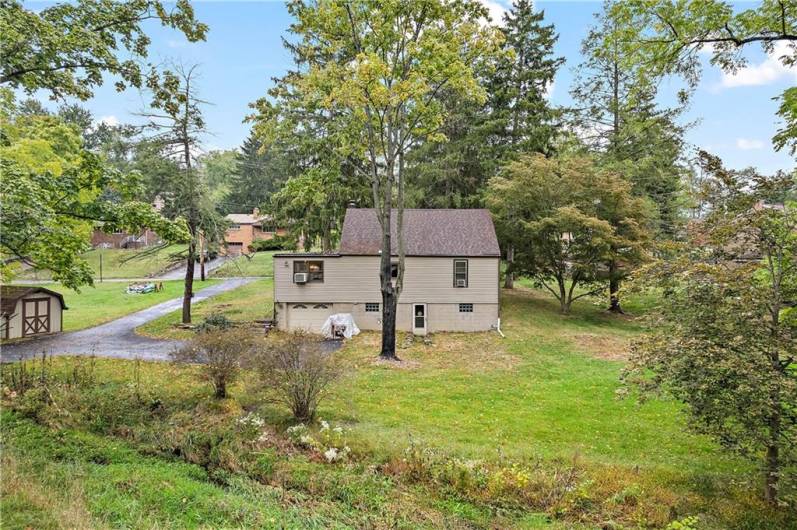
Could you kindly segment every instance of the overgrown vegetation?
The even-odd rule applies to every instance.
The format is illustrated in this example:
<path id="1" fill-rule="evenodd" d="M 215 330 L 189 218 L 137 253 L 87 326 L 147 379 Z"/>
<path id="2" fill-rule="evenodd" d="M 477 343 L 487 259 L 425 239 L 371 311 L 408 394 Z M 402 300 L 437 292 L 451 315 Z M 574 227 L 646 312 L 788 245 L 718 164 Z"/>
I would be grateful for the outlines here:
<path id="1" fill-rule="evenodd" d="M 698 529 L 785 528 L 796 523 L 788 508 L 770 508 L 756 498 L 758 472 L 743 460 L 723 455 L 708 439 L 683 433 L 677 404 L 653 399 L 642 405 L 614 398 L 621 363 L 603 360 L 599 340 L 572 342 L 572 337 L 612 338 L 615 349 L 640 331 L 637 323 L 612 317 L 590 304 L 575 304 L 569 317 L 558 316 L 556 302 L 531 290 L 504 296 L 505 340 L 494 334 L 436 334 L 428 344 L 400 340 L 404 367 L 380 364 L 372 358 L 380 343 L 376 334 L 364 333 L 333 355 L 351 375 L 330 385 L 331 396 L 317 410 L 318 423 L 295 424 L 288 405 L 263 400 L 261 375 L 245 369 L 226 399 L 216 399 L 212 388 L 198 379 L 201 366 L 98 359 L 49 358 L 44 365 L 46 388 L 40 385 L 42 361 L 4 366 L 4 455 L 21 489 L 4 495 L 19 520 L 59 520 L 65 492 L 75 497 L 68 527 L 79 517 L 84 526 L 248 526 L 449 528 L 500 527 L 594 528 L 602 525 L 660 527 L 698 515 Z M 11 380 L 11 370 L 25 365 L 27 386 L 24 390 Z M 53 495 L 53 504 L 38 502 L 43 492 Z M 627 299 L 627 310 L 639 311 L 634 299 Z"/>

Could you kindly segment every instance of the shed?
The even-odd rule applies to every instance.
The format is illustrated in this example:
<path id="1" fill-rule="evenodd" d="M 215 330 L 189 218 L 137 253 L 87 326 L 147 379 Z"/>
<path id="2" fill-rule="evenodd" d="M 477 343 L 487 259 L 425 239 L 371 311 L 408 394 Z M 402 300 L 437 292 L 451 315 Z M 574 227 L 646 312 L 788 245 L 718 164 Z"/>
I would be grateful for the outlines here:
<path id="1" fill-rule="evenodd" d="M 14 286 L 2 285 L 0 289 L 0 338 L 11 339 L 54 333 L 62 331 L 62 311 L 67 309 L 62 294 L 52 290 L 41 287 L 29 286 Z"/>

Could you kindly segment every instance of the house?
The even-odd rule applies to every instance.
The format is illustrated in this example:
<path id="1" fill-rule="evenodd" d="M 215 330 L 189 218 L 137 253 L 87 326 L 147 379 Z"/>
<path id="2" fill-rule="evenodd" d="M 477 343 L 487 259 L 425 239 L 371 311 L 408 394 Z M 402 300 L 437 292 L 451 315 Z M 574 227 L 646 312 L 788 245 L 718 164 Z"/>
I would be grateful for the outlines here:
<path id="1" fill-rule="evenodd" d="M 63 297 L 60 293 L 42 287 L 24 286 L 14 286 L 2 285 L 0 289 L 0 338 L 7 339 L 13 339 L 62 331 L 62 313 L 66 308 Z"/>
<path id="2" fill-rule="evenodd" d="M 266 215 L 260 215 L 259 209 L 255 208 L 251 214 L 240 214 L 236 213 L 228 214 L 225 218 L 231 223 L 225 234 L 226 253 L 230 255 L 236 255 L 245 254 L 251 252 L 250 247 L 254 241 L 272 239 L 276 236 L 283 236 L 287 233 L 285 229 L 275 227 L 271 222 L 271 217 Z"/>
<path id="3" fill-rule="evenodd" d="M 137 235 L 121 231 L 120 232 L 106 233 L 101 230 L 95 229 L 92 234 L 91 245 L 95 248 L 109 248 L 134 249 L 146 247 L 162 243 L 162 239 L 154 231 L 147 229 Z"/>
<path id="4" fill-rule="evenodd" d="M 408 209 L 404 211 L 405 270 L 403 288 L 397 308 L 397 329 L 418 334 L 441 331 L 484 331 L 495 326 L 499 317 L 499 273 L 500 251 L 490 213 L 482 209 Z M 350 313 L 360 329 L 380 330 L 382 314 L 379 272 L 381 241 L 380 225 L 374 209 L 348 209 L 345 216 L 339 251 L 332 253 L 279 253 L 274 255 L 274 285 L 275 317 L 278 328 L 286 330 L 304 330 L 318 333 L 329 314 Z M 396 213 L 392 215 L 394 275 L 397 273 Z"/>

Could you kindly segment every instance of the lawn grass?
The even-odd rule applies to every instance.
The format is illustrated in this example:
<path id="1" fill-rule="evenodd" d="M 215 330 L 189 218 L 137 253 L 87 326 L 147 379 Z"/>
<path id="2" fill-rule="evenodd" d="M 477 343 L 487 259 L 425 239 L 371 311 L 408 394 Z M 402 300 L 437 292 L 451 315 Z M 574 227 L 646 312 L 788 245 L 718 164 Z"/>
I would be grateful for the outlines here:
<path id="1" fill-rule="evenodd" d="M 145 249 L 96 249 L 81 255 L 87 261 L 94 272 L 95 279 L 98 281 L 100 277 L 100 258 L 102 255 L 102 275 L 104 279 L 146 278 L 156 276 L 168 268 L 174 263 L 172 255 L 183 250 L 186 245 L 171 245 L 155 252 Z M 20 273 L 18 279 L 31 280 L 50 280 L 50 271 L 39 271 L 30 269 Z"/>
<path id="2" fill-rule="evenodd" d="M 211 272 L 213 277 L 273 277 L 273 255 L 277 252 L 273 251 L 262 251 L 249 256 L 245 255 L 240 256 L 228 261 L 218 268 Z"/>
<path id="3" fill-rule="evenodd" d="M 57 284 L 47 284 L 46 288 L 63 293 L 68 310 L 63 312 L 63 331 L 74 331 L 98 325 L 177 297 L 182 296 L 184 284 L 180 279 L 171 281 L 163 281 L 163 291 L 144 294 L 126 294 L 127 283 L 117 282 L 96 283 L 94 287 L 83 287 L 79 293 Z M 205 287 L 218 283 L 218 280 L 208 280 L 204 282 L 195 282 L 194 286 L 195 292 Z"/>
<path id="4" fill-rule="evenodd" d="M 367 331 L 349 342 L 336 354 L 346 373 L 320 408 L 319 417 L 343 425 L 355 456 L 351 463 L 335 465 L 286 445 L 281 434 L 290 421 L 286 410 L 258 399 L 250 372 L 231 389 L 233 400 L 213 401 L 209 385 L 196 378 L 197 367 L 115 360 L 96 361 L 96 385 L 84 391 L 71 387 L 43 409 L 17 402 L 4 426 L 5 457 L 19 487 L 4 490 L 3 499 L 22 528 L 32 520 L 72 522 L 85 519 L 84 527 L 170 526 L 340 528 L 662 528 L 671 520 L 698 514 L 700 529 L 782 529 L 797 525 L 794 513 L 769 509 L 759 500 L 761 476 L 752 463 L 724 452 L 713 441 L 686 432 L 686 422 L 676 402 L 654 399 L 642 404 L 615 396 L 629 342 L 643 331 L 637 320 L 604 312 L 599 305 L 579 301 L 569 316 L 559 315 L 556 301 L 538 291 L 520 288 L 502 294 L 503 339 L 495 333 L 431 335 L 432 345 L 417 340 L 399 349 L 402 365 L 376 363 L 380 335 Z M 461 475 L 471 460 L 511 469 L 516 464 L 547 477 L 531 489 L 545 494 L 522 499 L 497 497 L 491 488 L 463 489 Z M 255 298 L 270 299 L 270 280 L 262 280 L 223 295 L 230 301 L 213 300 L 216 309 L 248 320 Z M 248 446 L 231 436 L 240 415 L 255 411 L 268 421 L 264 445 Z M 440 466 L 424 479 L 407 467 L 407 448 L 439 456 Z M 575 470 L 575 482 L 551 505 L 549 487 L 571 470 Z M 67 375 L 76 371 L 67 358 L 53 360 Z M 628 308 L 645 308 L 651 301 L 630 299 Z M 197 305 L 197 315 L 213 312 L 204 302 Z M 36 416 L 37 424 L 20 418 L 22 412 Z M 41 502 L 52 494 L 52 507 Z"/>
<path id="5" fill-rule="evenodd" d="M 250 283 L 200 302 L 192 307 L 192 318 L 194 322 L 200 323 L 208 316 L 212 314 L 223 314 L 231 320 L 240 323 L 249 323 L 271 317 L 273 310 L 273 280 L 264 278 L 256 280 Z M 193 331 L 179 328 L 181 314 L 178 310 L 137 328 L 136 333 L 155 338 L 174 339 L 186 339 L 191 338 Z"/>

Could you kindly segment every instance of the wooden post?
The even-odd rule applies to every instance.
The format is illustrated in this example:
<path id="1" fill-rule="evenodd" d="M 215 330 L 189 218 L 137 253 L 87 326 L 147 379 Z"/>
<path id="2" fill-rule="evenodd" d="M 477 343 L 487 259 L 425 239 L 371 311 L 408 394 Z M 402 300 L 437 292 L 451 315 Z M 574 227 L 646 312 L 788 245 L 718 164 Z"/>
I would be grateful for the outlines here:
<path id="1" fill-rule="evenodd" d="M 103 248 L 101 245 L 100 249 L 99 260 L 99 269 L 100 283 L 104 282 L 103 281 Z"/>

